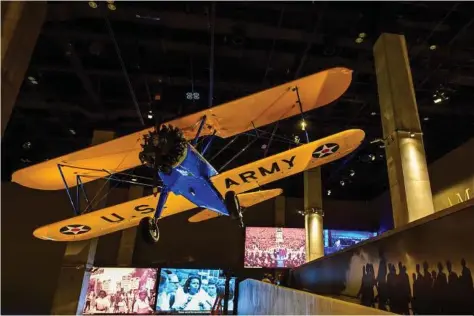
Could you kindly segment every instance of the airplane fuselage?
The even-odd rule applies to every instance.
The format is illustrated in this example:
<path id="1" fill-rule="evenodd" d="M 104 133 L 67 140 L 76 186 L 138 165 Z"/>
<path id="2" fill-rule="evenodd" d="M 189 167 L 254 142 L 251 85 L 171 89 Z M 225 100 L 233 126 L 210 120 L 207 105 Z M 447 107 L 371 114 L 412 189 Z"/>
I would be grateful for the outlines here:
<path id="1" fill-rule="evenodd" d="M 213 167 L 192 145 L 188 143 L 187 148 L 186 157 L 177 167 L 173 168 L 170 174 L 165 174 L 159 171 L 159 175 L 162 180 L 164 185 L 172 192 L 177 195 L 181 195 L 199 207 L 212 210 L 223 215 L 229 215 L 228 211 L 221 195 L 216 189 L 210 180 L 211 177 L 219 174 Z"/>

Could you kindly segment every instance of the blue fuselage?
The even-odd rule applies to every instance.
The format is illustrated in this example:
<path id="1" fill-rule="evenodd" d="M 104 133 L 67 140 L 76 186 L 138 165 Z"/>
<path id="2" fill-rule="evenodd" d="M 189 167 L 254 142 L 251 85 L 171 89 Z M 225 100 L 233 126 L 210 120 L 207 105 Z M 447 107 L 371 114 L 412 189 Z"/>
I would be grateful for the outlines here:
<path id="1" fill-rule="evenodd" d="M 186 156 L 180 165 L 173 169 L 171 173 L 167 175 L 160 172 L 159 175 L 163 182 L 163 184 L 170 191 L 177 195 L 182 195 L 190 201 L 200 207 L 209 209 L 224 215 L 229 215 L 222 196 L 215 188 L 210 179 L 218 173 L 192 145 L 188 143 L 187 152 Z"/>

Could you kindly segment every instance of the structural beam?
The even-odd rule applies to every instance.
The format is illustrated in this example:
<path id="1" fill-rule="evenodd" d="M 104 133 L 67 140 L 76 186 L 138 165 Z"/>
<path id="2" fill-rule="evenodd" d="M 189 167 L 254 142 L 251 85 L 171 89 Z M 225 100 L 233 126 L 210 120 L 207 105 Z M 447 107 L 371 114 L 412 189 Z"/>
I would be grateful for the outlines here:
<path id="1" fill-rule="evenodd" d="M 135 244 L 137 232 L 137 227 L 132 227 L 122 231 L 118 253 L 117 262 L 118 266 L 128 267 L 132 266 Z M 137 199 L 143 197 L 144 187 L 136 185 L 130 187 L 129 192 L 128 199 L 130 200 Z"/>
<path id="2" fill-rule="evenodd" d="M 423 142 L 423 138 L 408 57 L 405 39 L 403 35 L 389 34 L 385 33 L 380 36 L 374 47 L 375 68 L 377 75 L 378 92 L 384 138 L 386 142 L 386 153 L 393 215 L 395 228 L 431 214 L 434 212 L 431 189 Z"/>
<path id="3" fill-rule="evenodd" d="M 304 210 L 303 214 L 305 218 L 306 242 L 306 261 L 308 262 L 324 256 L 324 244 L 323 227 L 322 194 L 321 169 L 320 166 L 304 172 Z"/>
<path id="4" fill-rule="evenodd" d="M 30 60 L 46 15 L 47 7 L 46 2 L 38 1 L 14 1 L 10 2 L 1 2 L 2 13 L 1 58 L 2 77 L 1 78 L 1 110 L 2 138 L 7 125 L 30 62 Z"/>
<path id="5" fill-rule="evenodd" d="M 99 238 L 95 238 L 90 240 L 71 242 L 67 243 L 62 264 L 60 268 L 60 275 L 57 288 L 54 296 L 51 314 L 56 315 L 67 315 L 82 314 L 84 306 L 82 305 L 85 301 L 85 297 L 87 293 L 87 285 L 89 281 L 91 273 L 91 268 L 93 267 Z M 101 179 L 86 185 L 87 192 L 89 196 L 93 197 L 100 191 L 104 194 L 108 191 L 109 185 L 106 181 Z M 93 137 L 91 145 L 96 145 L 113 139 L 115 133 L 106 131 L 95 131 Z M 106 199 L 96 198 L 98 202 L 96 208 L 102 208 L 106 206 Z"/>

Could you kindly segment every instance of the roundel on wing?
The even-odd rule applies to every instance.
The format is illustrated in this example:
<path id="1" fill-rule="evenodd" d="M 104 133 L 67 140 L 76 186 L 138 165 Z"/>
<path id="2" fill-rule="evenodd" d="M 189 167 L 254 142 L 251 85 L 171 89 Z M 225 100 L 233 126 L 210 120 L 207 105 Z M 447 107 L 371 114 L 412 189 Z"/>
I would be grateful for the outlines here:
<path id="1" fill-rule="evenodd" d="M 315 158 L 324 158 L 328 156 L 333 154 L 338 151 L 340 147 L 338 144 L 334 143 L 329 143 L 318 147 L 313 153 L 312 156 Z"/>
<path id="2" fill-rule="evenodd" d="M 77 235 L 86 233 L 90 231 L 91 229 L 92 228 L 86 225 L 74 224 L 70 225 L 68 225 L 63 227 L 60 229 L 60 233 L 67 235 Z"/>

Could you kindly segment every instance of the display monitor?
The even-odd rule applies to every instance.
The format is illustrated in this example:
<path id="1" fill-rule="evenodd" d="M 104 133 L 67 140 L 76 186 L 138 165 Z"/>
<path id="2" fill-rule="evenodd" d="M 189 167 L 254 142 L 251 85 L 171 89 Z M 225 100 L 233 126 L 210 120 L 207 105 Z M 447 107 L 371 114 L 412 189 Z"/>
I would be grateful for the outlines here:
<path id="1" fill-rule="evenodd" d="M 358 231 L 334 230 L 324 230 L 324 245 L 325 255 L 327 255 L 336 252 L 345 248 L 356 244 L 360 242 L 371 238 L 378 235 L 376 232 Z"/>
<path id="2" fill-rule="evenodd" d="M 300 228 L 285 228 L 263 227 L 247 227 L 246 230 L 244 267 L 249 268 L 294 268 L 304 263 L 306 258 L 305 251 L 305 230 Z"/>
<path id="3" fill-rule="evenodd" d="M 157 269 L 151 268 L 93 268 L 88 285 L 83 312 L 83 314 L 148 314 L 153 313 L 156 299 L 156 291 Z"/>
<path id="4" fill-rule="evenodd" d="M 219 295 L 224 295 L 226 278 L 223 274 L 222 270 L 214 269 L 184 269 L 162 268 L 160 274 L 157 292 L 156 312 L 160 313 L 171 314 L 210 313 L 214 306 Z M 228 306 L 228 311 L 232 313 L 234 306 L 235 279 L 231 279 L 230 284 Z"/>

